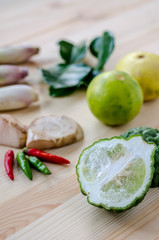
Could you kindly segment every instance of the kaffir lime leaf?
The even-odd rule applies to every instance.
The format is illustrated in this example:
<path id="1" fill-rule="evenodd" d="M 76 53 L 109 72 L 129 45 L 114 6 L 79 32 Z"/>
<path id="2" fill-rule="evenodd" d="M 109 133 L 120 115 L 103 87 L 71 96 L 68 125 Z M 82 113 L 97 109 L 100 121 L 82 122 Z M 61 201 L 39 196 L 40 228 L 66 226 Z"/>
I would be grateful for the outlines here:
<path id="1" fill-rule="evenodd" d="M 76 169 L 81 190 L 84 195 L 86 195 L 89 203 L 96 206 L 105 208 L 106 210 L 121 211 L 131 208 L 141 202 L 148 190 L 151 184 L 154 172 L 154 155 L 156 148 L 155 144 L 151 143 L 146 143 L 141 136 L 133 136 L 128 139 L 125 139 L 121 137 L 115 137 L 108 139 L 99 140 L 87 148 L 81 153 Z"/>

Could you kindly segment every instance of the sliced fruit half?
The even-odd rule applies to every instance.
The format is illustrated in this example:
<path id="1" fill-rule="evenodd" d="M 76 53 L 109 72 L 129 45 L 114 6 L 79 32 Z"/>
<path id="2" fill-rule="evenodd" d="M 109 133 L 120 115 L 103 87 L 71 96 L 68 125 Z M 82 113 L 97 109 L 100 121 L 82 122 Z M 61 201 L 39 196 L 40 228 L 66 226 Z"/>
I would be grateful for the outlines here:
<path id="1" fill-rule="evenodd" d="M 154 156 L 156 148 L 155 144 L 151 143 L 146 143 L 141 136 L 132 136 L 128 139 L 124 139 L 123 137 L 114 137 L 110 139 L 101 139 L 82 151 L 76 169 L 78 179 L 82 193 L 87 196 L 87 199 L 89 203 L 96 206 L 105 208 L 107 210 L 122 211 L 131 208 L 141 202 L 148 190 L 151 184 L 154 172 Z"/>
<path id="2" fill-rule="evenodd" d="M 152 182 L 151 187 L 159 187 L 159 130 L 155 128 L 147 127 L 142 126 L 142 127 L 131 128 L 126 132 L 121 135 L 122 137 L 127 138 L 128 138 L 133 135 L 138 135 L 140 134 L 146 142 L 151 143 L 149 142 L 155 143 L 157 148 L 155 154 L 154 158 L 155 162 L 154 164 L 155 170 L 155 171 Z"/>

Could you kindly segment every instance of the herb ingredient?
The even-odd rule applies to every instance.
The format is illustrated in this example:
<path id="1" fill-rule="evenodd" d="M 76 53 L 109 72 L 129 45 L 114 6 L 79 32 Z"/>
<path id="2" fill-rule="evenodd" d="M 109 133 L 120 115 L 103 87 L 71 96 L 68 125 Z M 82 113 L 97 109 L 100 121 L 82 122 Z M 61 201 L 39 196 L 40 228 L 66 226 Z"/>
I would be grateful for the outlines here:
<path id="1" fill-rule="evenodd" d="M 23 148 L 25 145 L 26 147 L 26 142 L 27 134 L 26 127 L 22 124 L 14 117 L 12 115 L 6 114 L 0 114 L 0 131 L 1 135 L 0 140 L 0 145 L 3 145 L 18 148 Z"/>
<path id="2" fill-rule="evenodd" d="M 73 119 L 69 117 L 63 115 L 56 116 L 58 115 L 51 115 L 47 116 L 44 116 L 37 118 L 31 122 L 32 123 L 28 126 L 27 137 L 26 146 L 27 148 L 31 148 L 46 149 L 59 147 L 74 143 L 80 141 L 83 137 L 83 131 L 80 125 Z"/>
<path id="3" fill-rule="evenodd" d="M 18 85 L 13 85 L 7 86 L 0 88 L 0 97 L 1 95 L 0 102 L 0 111 L 5 111 L 10 110 L 21 109 L 27 107 L 32 103 L 38 100 L 38 95 L 36 91 L 35 91 L 33 87 L 21 84 L 16 84 Z"/>
<path id="4" fill-rule="evenodd" d="M 16 66 L 10 65 L 0 65 L 0 86 L 10 85 L 13 84 L 17 83 L 28 75 L 28 70 L 25 68 L 21 68 Z"/>
<path id="5" fill-rule="evenodd" d="M 32 166 L 37 170 L 42 173 L 46 174 L 47 175 L 51 174 L 51 171 L 46 167 L 47 166 L 43 164 L 37 157 L 33 156 L 29 156 L 28 159 Z"/>
<path id="6" fill-rule="evenodd" d="M 78 88 L 82 86 L 88 86 L 88 85 L 90 81 L 89 75 L 90 77 L 92 69 L 88 66 L 83 63 L 77 63 L 75 64 L 60 64 L 56 65 L 48 71 L 49 70 L 46 70 L 42 69 L 42 74 L 44 78 L 45 83 L 46 83 L 50 86 L 49 90 L 50 94 L 50 96 L 62 96 L 67 95 L 73 92 Z"/>
<path id="7" fill-rule="evenodd" d="M 64 40 L 59 41 L 58 43 L 60 47 L 60 54 L 63 59 L 64 59 L 67 64 L 75 63 L 84 59 L 85 55 L 86 55 L 87 47 L 85 42 L 79 43 L 81 44 L 76 45 Z"/>
<path id="8" fill-rule="evenodd" d="M 13 169 L 14 157 L 14 152 L 12 150 L 8 150 L 5 155 L 4 160 L 4 164 L 6 172 L 11 180 L 13 181 L 14 179 Z"/>
<path id="9" fill-rule="evenodd" d="M 22 152 L 18 152 L 16 157 L 18 165 L 19 165 L 21 169 L 27 177 L 31 180 L 32 180 L 32 173 L 29 162 L 24 153 Z"/>
<path id="10" fill-rule="evenodd" d="M 39 49 L 40 48 L 27 45 L 16 45 L 18 46 L 13 46 L 0 48 L 0 64 L 17 64 L 26 62 L 34 55 L 39 53 Z"/>
<path id="11" fill-rule="evenodd" d="M 114 40 L 114 36 L 112 32 L 108 31 L 106 32 L 104 32 L 101 37 L 98 37 L 93 40 L 90 45 L 90 50 L 93 55 L 98 58 L 98 62 L 96 68 L 98 70 L 103 70 L 103 68 L 109 57 L 113 51 L 115 44 Z"/>
<path id="12" fill-rule="evenodd" d="M 87 48 L 85 41 L 77 45 L 64 40 L 58 41 L 59 47 L 60 54 L 65 63 L 58 64 L 51 68 L 47 70 L 45 69 L 41 69 L 42 75 L 46 84 L 48 84 L 49 88 L 49 93 L 51 97 L 64 96 L 69 95 L 79 88 L 83 87 L 87 88 L 92 79 L 100 73 L 114 48 L 114 38 L 113 33 L 108 31 L 103 33 L 101 37 L 98 37 L 93 40 L 90 45 L 90 50 L 92 54 L 98 58 L 97 66 L 94 68 L 85 64 L 84 62 L 79 63 L 79 61 L 83 61 L 85 57 Z"/>
<path id="13" fill-rule="evenodd" d="M 37 149 L 33 149 L 35 148 L 30 149 L 24 148 L 23 150 L 24 154 L 28 155 L 29 156 L 34 156 L 41 160 L 42 161 L 50 162 L 60 164 L 71 164 L 69 163 L 71 162 L 66 159 L 62 157 L 48 153 L 44 151 Z"/>

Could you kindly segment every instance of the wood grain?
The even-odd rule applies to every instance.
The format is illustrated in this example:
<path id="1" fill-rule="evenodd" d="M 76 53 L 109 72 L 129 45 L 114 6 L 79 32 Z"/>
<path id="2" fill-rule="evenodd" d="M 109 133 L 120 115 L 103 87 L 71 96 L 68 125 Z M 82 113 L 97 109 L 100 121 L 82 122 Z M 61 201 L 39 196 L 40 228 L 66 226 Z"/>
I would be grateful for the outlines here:
<path id="1" fill-rule="evenodd" d="M 98 239 L 106 239 L 110 240 L 117 239 L 142 239 L 142 237 L 149 239 L 159 239 L 158 225 L 155 223 L 158 219 L 159 209 L 159 204 L 158 200 L 159 196 L 159 192 L 153 189 L 154 190 L 150 190 L 143 202 L 138 206 L 126 212 L 120 213 L 122 214 L 108 212 L 94 207 L 87 204 L 86 198 L 82 197 L 81 194 L 76 195 L 75 197 L 63 204 L 39 219 L 29 226 L 23 229 L 23 230 L 9 238 L 9 240 L 18 239 L 32 239 L 36 240 L 41 239 Z M 152 230 L 148 231 L 147 225 L 149 225 L 151 221 Z"/>
<path id="2" fill-rule="evenodd" d="M 26 79 L 26 83 L 32 84 L 39 93 L 40 98 L 38 102 L 23 110 L 8 112 L 27 125 L 36 117 L 50 114 L 63 114 L 73 118 L 81 125 L 84 131 L 84 139 L 78 143 L 48 151 L 68 158 L 71 162 L 70 166 L 63 166 L 47 164 L 52 172 L 52 176 L 44 176 L 34 171 L 34 178 L 32 182 L 28 180 L 15 163 L 14 169 L 15 175 L 15 181 L 11 182 L 6 175 L 3 164 L 4 155 L 8 147 L 0 146 L 0 229 L 0 240 L 9 239 L 19 240 L 38 239 L 65 239 L 82 239 L 92 239 L 96 240 L 107 239 L 127 240 L 138 239 L 152 240 L 159 239 L 159 232 L 158 228 L 159 222 L 159 189 L 151 189 L 142 203 L 129 211 L 121 214 L 113 214 L 89 205 L 86 199 L 80 192 L 79 185 L 76 178 L 75 167 L 82 149 L 101 138 L 119 135 L 131 127 L 144 126 L 159 128 L 158 114 L 159 108 L 159 99 L 144 104 L 138 116 L 130 122 L 122 126 L 114 127 L 105 126 L 94 117 L 88 108 L 85 96 L 85 90 L 80 90 L 68 97 L 56 98 L 49 97 L 47 87 L 42 81 L 42 77 L 37 67 L 48 67 L 60 61 L 56 42 L 60 39 L 65 38 L 77 42 L 84 39 L 88 41 L 105 30 L 112 30 L 116 37 L 116 47 L 104 70 L 113 69 L 121 57 L 128 52 L 142 50 L 159 53 L 158 43 L 159 35 L 159 17 L 158 13 L 159 5 L 159 0 L 132 0 L 128 1 L 90 0 L 34 0 L 25 2 L 18 0 L 2 0 L 0 4 L 1 8 L 0 21 L 0 46 L 24 43 L 34 44 L 40 46 L 41 50 L 40 54 L 34 57 L 28 64 L 23 64 L 29 68 L 29 75 Z M 93 66 L 97 61 L 88 54 L 86 60 Z"/>

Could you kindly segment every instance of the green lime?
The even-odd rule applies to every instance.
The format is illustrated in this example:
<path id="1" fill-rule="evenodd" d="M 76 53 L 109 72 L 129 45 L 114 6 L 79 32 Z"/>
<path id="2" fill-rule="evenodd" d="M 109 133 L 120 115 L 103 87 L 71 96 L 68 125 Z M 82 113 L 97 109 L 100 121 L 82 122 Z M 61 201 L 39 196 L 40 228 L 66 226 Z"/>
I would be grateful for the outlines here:
<path id="1" fill-rule="evenodd" d="M 105 208 L 107 210 L 121 211 L 126 210 L 136 205 L 141 202 L 148 190 L 151 184 L 154 172 L 154 156 L 156 148 L 155 144 L 151 143 L 146 143 L 141 136 L 133 136 L 128 139 L 120 137 L 114 137 L 110 139 L 101 139 L 82 151 L 76 169 L 78 179 L 82 193 L 87 196 L 87 199 L 89 203 L 96 206 Z"/>
<path id="2" fill-rule="evenodd" d="M 146 52 L 134 52 L 128 54 L 121 59 L 118 63 L 115 69 L 126 72 L 136 79 L 142 88 L 144 96 L 144 100 L 146 101 L 156 99 L 159 95 L 159 55 L 154 54 Z"/>
<path id="3" fill-rule="evenodd" d="M 143 101 L 143 96 L 141 88 L 135 79 L 126 73 L 119 71 L 115 70 L 100 74 L 92 80 L 88 87 L 87 92 L 87 99 L 90 109 L 95 116 L 101 121 L 106 124 L 111 125 L 120 125 L 125 123 L 133 119 L 139 112 L 141 108 Z"/>

